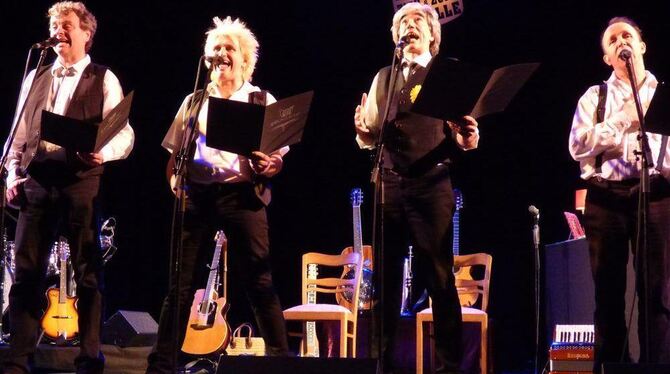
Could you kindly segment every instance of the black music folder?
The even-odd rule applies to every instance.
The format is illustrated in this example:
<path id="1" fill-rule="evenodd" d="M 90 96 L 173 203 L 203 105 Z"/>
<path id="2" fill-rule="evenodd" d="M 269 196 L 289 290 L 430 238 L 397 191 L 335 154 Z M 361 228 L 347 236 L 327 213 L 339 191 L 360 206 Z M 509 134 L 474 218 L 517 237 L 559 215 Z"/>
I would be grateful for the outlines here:
<path id="1" fill-rule="evenodd" d="M 420 114 L 445 120 L 457 120 L 467 115 L 477 118 L 503 111 L 518 92 L 538 67 L 540 63 L 526 63 L 507 66 L 492 70 L 469 64 L 450 58 L 442 58 L 436 57 L 431 65 L 415 103 L 410 111 Z"/>
<path id="2" fill-rule="evenodd" d="M 659 82 L 651 102 L 645 115 L 645 130 L 649 132 L 665 135 L 670 135 L 670 93 L 667 85 L 663 82 Z"/>
<path id="3" fill-rule="evenodd" d="M 134 91 L 128 94 L 116 107 L 112 109 L 100 123 L 95 123 L 76 119 L 60 115 L 43 110 L 41 121 L 42 140 L 50 142 L 70 150 L 89 153 L 97 153 L 116 135 L 124 128 L 127 122 L 130 112 Z"/>
<path id="4" fill-rule="evenodd" d="M 309 91 L 280 100 L 270 105 L 266 106 L 224 99 L 209 97 L 209 106 L 208 110 L 206 146 L 246 156 L 255 151 L 259 151 L 268 154 L 283 147 L 300 142 L 307 119 L 314 91 Z"/>

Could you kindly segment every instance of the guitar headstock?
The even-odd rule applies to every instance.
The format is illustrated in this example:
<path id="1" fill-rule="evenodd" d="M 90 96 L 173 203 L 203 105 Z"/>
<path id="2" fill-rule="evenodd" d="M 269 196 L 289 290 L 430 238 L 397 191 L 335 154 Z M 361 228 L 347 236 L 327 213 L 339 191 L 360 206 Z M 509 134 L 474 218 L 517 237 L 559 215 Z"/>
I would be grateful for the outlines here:
<path id="1" fill-rule="evenodd" d="M 59 261 L 67 261 L 70 254 L 69 247 L 69 245 L 66 238 L 62 236 L 58 239 L 57 245 L 57 249 Z"/>
<path id="2" fill-rule="evenodd" d="M 227 238 L 223 230 L 218 230 L 215 235 L 214 241 L 215 239 L 216 243 L 216 247 L 220 248 L 224 245 L 223 244 L 227 242 Z"/>
<path id="3" fill-rule="evenodd" d="M 363 194 L 361 188 L 353 188 L 351 192 L 350 197 L 352 206 L 355 207 L 360 207 L 362 204 L 363 198 Z"/>
<path id="4" fill-rule="evenodd" d="M 461 192 L 458 188 L 456 188 L 452 191 L 454 191 L 455 203 L 455 209 L 458 210 L 462 209 L 464 205 L 463 200 L 463 196 Z"/>

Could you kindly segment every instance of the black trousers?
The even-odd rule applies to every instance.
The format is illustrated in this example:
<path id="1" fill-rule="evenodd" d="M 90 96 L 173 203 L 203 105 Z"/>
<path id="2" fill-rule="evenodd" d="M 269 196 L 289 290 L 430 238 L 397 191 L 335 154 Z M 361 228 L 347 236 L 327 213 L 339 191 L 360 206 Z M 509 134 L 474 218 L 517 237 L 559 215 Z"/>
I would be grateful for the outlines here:
<path id="1" fill-rule="evenodd" d="M 15 282 L 10 289 L 9 304 L 11 341 L 9 358 L 5 361 L 5 372 L 28 372 L 30 359 L 35 349 L 39 335 L 39 322 L 42 315 L 41 307 L 44 299 L 45 279 L 50 250 L 58 234 L 65 236 L 68 240 L 77 288 L 80 342 L 80 353 L 75 361 L 78 373 L 101 373 L 104 365 L 104 358 L 100 350 L 100 336 L 103 282 L 101 253 L 95 239 L 94 202 L 98 193 L 100 181 L 99 175 L 83 178 L 54 178 L 38 181 L 30 175 L 24 184 L 25 202 L 20 211 L 15 239 L 16 257 Z"/>
<path id="2" fill-rule="evenodd" d="M 180 314 L 178 342 L 173 341 L 173 309 L 176 290 L 172 286 L 164 302 L 160 318 L 157 343 L 149 357 L 148 373 L 173 373 L 171 362 L 173 351 L 181 349 L 194 292 L 197 288 L 204 288 L 207 278 L 208 270 L 207 266 L 212 260 L 214 244 L 213 238 L 216 230 L 223 229 L 228 239 L 229 258 L 232 266 L 238 266 L 241 279 L 228 280 L 228 287 L 243 287 L 250 301 L 261 335 L 265 341 L 268 355 L 286 355 L 288 351 L 287 334 L 281 306 L 273 285 L 270 263 L 267 215 L 265 208 L 256 195 L 252 184 L 246 183 L 205 185 L 189 184 L 185 217 L 180 282 Z"/>
<path id="3" fill-rule="evenodd" d="M 645 258 L 636 252 L 636 227 L 637 223 L 638 187 L 636 181 L 614 182 L 591 180 L 588 189 L 585 216 L 585 228 L 589 246 L 592 274 L 594 279 L 596 308 L 594 317 L 596 334 L 595 369 L 599 372 L 601 362 L 631 361 L 626 343 L 626 312 L 625 307 L 626 269 L 630 242 L 635 255 L 636 281 L 639 304 L 639 333 L 641 353 L 640 360 L 644 362 L 647 352 L 652 363 L 670 363 L 670 187 L 663 178 L 656 178 L 652 181 L 649 208 L 646 266 L 648 274 L 648 301 L 643 291 L 645 280 L 643 276 Z M 647 301 L 649 319 L 645 320 L 645 301 Z M 648 337 L 649 345 L 645 344 Z"/>
<path id="4" fill-rule="evenodd" d="M 413 245 L 414 261 L 414 274 L 418 282 L 426 285 L 429 294 L 432 298 L 436 354 L 445 371 L 459 372 L 462 355 L 462 322 L 460 305 L 455 285 L 453 270 L 452 234 L 451 229 L 454 206 L 454 200 L 448 167 L 441 163 L 420 177 L 408 178 L 389 171 L 383 173 L 385 201 L 384 206 L 384 325 L 383 357 L 385 370 L 389 371 L 393 369 L 394 346 L 401 304 L 401 293 L 403 277 L 403 261 L 408 252 L 408 244 Z"/>

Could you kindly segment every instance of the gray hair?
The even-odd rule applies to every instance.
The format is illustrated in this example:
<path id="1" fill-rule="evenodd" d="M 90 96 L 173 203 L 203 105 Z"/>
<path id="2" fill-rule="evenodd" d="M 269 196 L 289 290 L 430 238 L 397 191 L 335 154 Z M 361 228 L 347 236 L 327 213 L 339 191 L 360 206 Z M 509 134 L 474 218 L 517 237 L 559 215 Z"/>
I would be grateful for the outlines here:
<path id="1" fill-rule="evenodd" d="M 410 2 L 401 7 L 394 15 L 391 30 L 394 43 L 398 43 L 399 38 L 398 34 L 401 20 L 406 16 L 412 13 L 420 13 L 424 15 L 430 29 L 433 39 L 430 45 L 430 52 L 434 57 L 438 53 L 441 40 L 441 26 L 438 19 L 438 15 L 434 8 L 430 6 L 416 2 Z"/>

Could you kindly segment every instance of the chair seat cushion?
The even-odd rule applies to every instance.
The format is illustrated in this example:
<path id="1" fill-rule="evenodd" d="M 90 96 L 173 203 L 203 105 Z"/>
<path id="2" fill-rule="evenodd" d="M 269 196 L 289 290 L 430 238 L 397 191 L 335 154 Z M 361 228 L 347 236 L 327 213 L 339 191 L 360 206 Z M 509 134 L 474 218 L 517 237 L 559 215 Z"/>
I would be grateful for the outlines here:
<path id="1" fill-rule="evenodd" d="M 486 315 L 486 313 L 478 309 L 469 307 L 461 307 L 461 312 L 462 314 L 473 315 Z M 419 315 L 425 316 L 426 315 L 432 315 L 433 311 L 432 312 L 432 306 L 431 308 L 427 308 L 417 313 Z"/>
<path id="2" fill-rule="evenodd" d="M 342 306 L 335 304 L 303 304 L 287 309 L 283 312 L 285 319 L 294 320 L 338 320 L 343 317 L 351 321 L 353 316 L 350 310 Z"/>

